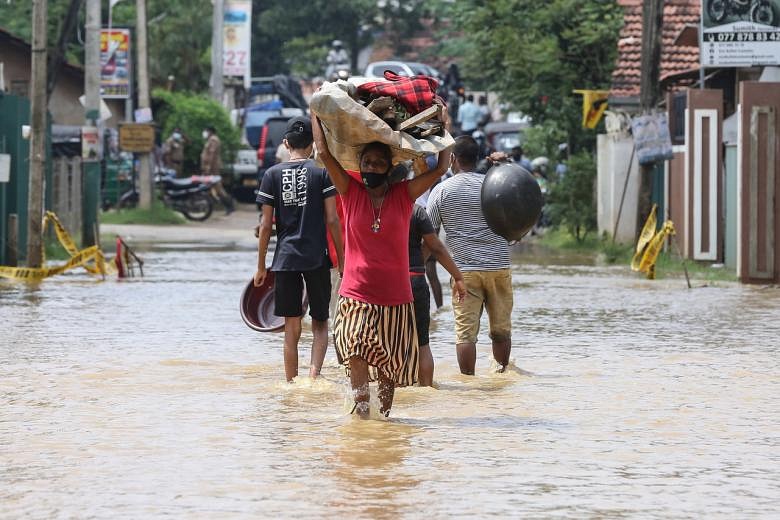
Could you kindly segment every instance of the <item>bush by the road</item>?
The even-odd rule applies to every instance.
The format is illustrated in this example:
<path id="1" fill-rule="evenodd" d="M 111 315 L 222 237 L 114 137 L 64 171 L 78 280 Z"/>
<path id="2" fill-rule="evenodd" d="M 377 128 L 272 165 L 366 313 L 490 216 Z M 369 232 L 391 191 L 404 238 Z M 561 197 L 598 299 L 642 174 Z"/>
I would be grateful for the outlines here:
<path id="1" fill-rule="evenodd" d="M 596 230 L 596 214 L 595 193 L 596 165 L 595 160 L 589 152 L 581 152 L 572 156 L 568 162 L 568 170 L 563 179 L 553 185 L 548 197 L 548 207 L 551 220 L 553 224 L 562 226 L 578 241 L 583 241 L 590 232 Z"/>

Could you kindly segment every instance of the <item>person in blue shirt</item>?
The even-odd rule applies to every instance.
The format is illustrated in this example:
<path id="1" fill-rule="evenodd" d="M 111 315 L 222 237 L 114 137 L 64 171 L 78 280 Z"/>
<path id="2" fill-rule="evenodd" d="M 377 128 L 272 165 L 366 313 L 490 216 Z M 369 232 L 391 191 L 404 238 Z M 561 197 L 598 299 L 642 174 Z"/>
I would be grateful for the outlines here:
<path id="1" fill-rule="evenodd" d="M 459 109 L 457 118 L 462 133 L 469 134 L 475 130 L 476 130 L 480 122 L 481 114 L 479 107 L 474 102 L 474 95 L 469 94 L 466 99 Z"/>

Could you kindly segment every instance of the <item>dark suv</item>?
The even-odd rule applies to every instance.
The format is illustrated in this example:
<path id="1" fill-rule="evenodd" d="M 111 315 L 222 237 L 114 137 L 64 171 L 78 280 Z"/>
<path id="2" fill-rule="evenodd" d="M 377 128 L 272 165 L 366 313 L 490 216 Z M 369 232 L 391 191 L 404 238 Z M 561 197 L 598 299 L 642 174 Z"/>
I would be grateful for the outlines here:
<path id="1" fill-rule="evenodd" d="M 265 123 L 260 129 L 257 151 L 257 170 L 255 174 L 247 173 L 241 174 L 238 185 L 234 190 L 234 194 L 239 201 L 246 202 L 254 202 L 256 197 L 255 192 L 258 189 L 264 173 L 270 167 L 276 163 L 276 151 L 278 146 L 282 142 L 289 118 L 284 116 L 268 118 Z"/>

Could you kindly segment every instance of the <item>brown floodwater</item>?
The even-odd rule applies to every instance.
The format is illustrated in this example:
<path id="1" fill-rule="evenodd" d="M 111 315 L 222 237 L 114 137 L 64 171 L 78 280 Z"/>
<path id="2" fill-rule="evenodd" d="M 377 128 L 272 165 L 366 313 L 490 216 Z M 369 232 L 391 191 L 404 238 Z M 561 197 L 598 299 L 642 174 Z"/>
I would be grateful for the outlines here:
<path id="1" fill-rule="evenodd" d="M 238 313 L 238 298 L 256 263 L 255 252 L 233 247 L 202 247 L 192 244 L 159 244 L 144 251 L 146 278 L 101 282 L 78 272 L 28 286 L 0 280 L 0 518 L 255 518 L 259 517 L 426 518 L 475 517 L 583 518 L 771 518 L 780 513 L 780 290 L 723 283 L 687 290 L 682 279 L 642 280 L 623 267 L 606 267 L 517 250 L 513 271 L 515 293 L 513 367 L 505 374 L 494 373 L 483 318 L 476 377 L 460 376 L 455 359 L 449 294 L 445 286 L 445 306 L 433 313 L 431 339 L 436 365 L 436 388 L 399 389 L 390 420 L 359 421 L 348 414 L 348 390 L 331 346 L 322 378 L 283 383 L 282 334 L 260 334 L 245 327 Z M 301 373 L 307 373 L 311 332 L 305 327 L 300 349 Z"/>

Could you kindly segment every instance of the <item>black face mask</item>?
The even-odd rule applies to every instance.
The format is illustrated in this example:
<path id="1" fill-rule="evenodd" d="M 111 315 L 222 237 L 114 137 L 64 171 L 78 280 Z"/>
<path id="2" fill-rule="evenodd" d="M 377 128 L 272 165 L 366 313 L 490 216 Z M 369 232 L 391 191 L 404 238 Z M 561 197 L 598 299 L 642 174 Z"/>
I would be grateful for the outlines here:
<path id="1" fill-rule="evenodd" d="M 381 186 L 387 182 L 387 174 L 380 174 L 369 172 L 361 172 L 361 176 L 364 184 L 369 188 L 376 188 Z"/>

